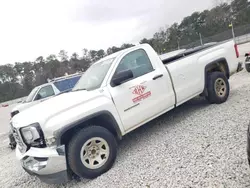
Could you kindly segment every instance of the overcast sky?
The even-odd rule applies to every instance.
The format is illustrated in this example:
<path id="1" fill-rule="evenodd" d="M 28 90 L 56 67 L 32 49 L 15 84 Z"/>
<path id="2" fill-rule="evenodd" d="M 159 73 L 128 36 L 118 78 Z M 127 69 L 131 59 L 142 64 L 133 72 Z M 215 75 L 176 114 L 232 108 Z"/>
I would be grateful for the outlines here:
<path id="1" fill-rule="evenodd" d="M 42 55 L 46 57 L 50 54 L 57 54 L 62 49 L 68 51 L 70 56 L 73 52 L 78 52 L 80 56 L 83 48 L 94 49 L 98 49 L 102 48 L 106 50 L 107 47 L 129 42 L 134 43 L 145 37 L 151 37 L 160 27 L 181 21 L 183 17 L 190 15 L 194 11 L 201 11 L 205 9 L 209 9 L 214 5 L 212 0 L 116 0 L 44 0 L 40 1 L 36 0 L 9 0 L 0 2 L 0 64 L 28 61 L 34 61 L 38 56 Z"/>

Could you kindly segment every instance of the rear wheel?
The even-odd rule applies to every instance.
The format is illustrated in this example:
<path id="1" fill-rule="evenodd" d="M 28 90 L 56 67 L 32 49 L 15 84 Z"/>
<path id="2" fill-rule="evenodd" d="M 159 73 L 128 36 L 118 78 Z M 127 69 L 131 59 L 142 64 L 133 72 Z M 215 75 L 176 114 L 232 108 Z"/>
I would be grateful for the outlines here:
<path id="1" fill-rule="evenodd" d="M 117 145 L 116 140 L 112 133 L 111 133 L 106 129 L 102 127 L 98 126 L 91 126 L 81 130 L 80 132 L 76 134 L 70 142 L 68 146 L 68 162 L 71 169 L 74 173 L 81 177 L 88 178 L 94 178 L 104 173 L 109 170 L 112 166 L 115 160 L 117 152 Z"/>
<path id="2" fill-rule="evenodd" d="M 245 64 L 245 69 L 246 67 L 247 72 L 250 72 L 250 64 Z"/>
<path id="3" fill-rule="evenodd" d="M 206 97 L 209 102 L 212 103 L 220 104 L 225 102 L 228 98 L 230 92 L 230 88 L 228 80 L 226 76 L 221 72 L 211 72 L 213 73 L 209 73 L 208 77 L 207 88 L 207 93 L 208 93 L 207 97 Z"/>

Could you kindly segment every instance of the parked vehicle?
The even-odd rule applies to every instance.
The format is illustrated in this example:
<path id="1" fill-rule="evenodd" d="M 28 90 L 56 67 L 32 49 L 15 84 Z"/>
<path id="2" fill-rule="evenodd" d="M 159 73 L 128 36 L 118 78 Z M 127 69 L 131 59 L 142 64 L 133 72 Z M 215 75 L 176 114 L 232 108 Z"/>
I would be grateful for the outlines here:
<path id="1" fill-rule="evenodd" d="M 15 115 L 28 108 L 50 98 L 63 92 L 65 92 L 73 88 L 80 78 L 82 74 L 80 73 L 81 74 L 76 73 L 78 74 L 74 74 L 61 77 L 50 80 L 47 80 L 50 82 L 36 87 L 32 90 L 26 99 L 20 104 L 13 108 L 11 112 L 11 118 L 15 116 Z M 15 149 L 16 145 L 16 143 L 13 137 L 11 130 L 9 133 L 9 144 L 11 148 L 11 149 Z"/>
<path id="2" fill-rule="evenodd" d="M 250 53 L 246 53 L 245 56 L 246 57 L 245 62 L 245 67 L 248 73 L 249 71 L 250 73 Z"/>
<path id="3" fill-rule="evenodd" d="M 17 115 L 11 120 L 11 126 L 18 145 L 16 155 L 25 170 L 31 175 L 35 175 L 45 182 L 50 183 L 61 183 L 69 180 L 72 173 L 85 178 L 94 178 L 106 172 L 112 167 L 117 155 L 117 143 L 126 134 L 172 109 L 199 95 L 205 96 L 210 103 L 220 104 L 227 100 L 230 90 L 228 79 L 237 71 L 242 64 L 237 63 L 233 39 L 213 46 L 204 46 L 198 49 L 188 50 L 167 59 L 161 59 L 149 44 L 144 44 L 123 50 L 105 57 L 92 65 L 81 78 L 72 91 L 51 99 L 32 107 Z"/>
<path id="4" fill-rule="evenodd" d="M 49 83 L 44 84 L 36 87 L 32 90 L 26 99 L 20 104 L 13 108 L 11 112 L 11 117 L 12 117 L 18 113 L 38 103 L 48 99 L 53 96 L 57 95 L 62 92 L 64 92 L 73 88 L 80 78 L 82 74 L 72 74 L 74 75 L 65 76 L 49 80 Z"/>

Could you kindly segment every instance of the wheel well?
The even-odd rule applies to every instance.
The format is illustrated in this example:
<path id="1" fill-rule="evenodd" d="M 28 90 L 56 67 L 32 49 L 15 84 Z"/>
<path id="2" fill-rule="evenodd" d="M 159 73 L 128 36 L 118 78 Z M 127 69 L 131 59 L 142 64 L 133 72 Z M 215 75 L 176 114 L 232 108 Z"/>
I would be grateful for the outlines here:
<path id="1" fill-rule="evenodd" d="M 223 72 L 225 76 L 229 79 L 230 76 L 229 69 L 227 62 L 225 58 L 220 58 L 222 59 L 217 59 L 217 60 L 210 63 L 205 67 L 205 84 L 204 84 L 205 86 L 203 92 L 199 95 L 203 96 L 207 96 L 207 82 L 208 74 L 214 72 Z"/>
<path id="2" fill-rule="evenodd" d="M 67 145 L 73 136 L 80 130 L 84 128 L 92 125 L 96 125 L 101 126 L 105 128 L 111 132 L 115 137 L 117 140 L 121 140 L 122 137 L 119 129 L 118 126 L 112 117 L 111 118 L 109 114 L 106 114 L 104 113 L 86 120 L 73 125 L 60 136 L 60 140 L 59 141 L 60 145 L 64 144 Z"/>
<path id="3" fill-rule="evenodd" d="M 205 71 L 206 69 L 206 76 L 207 78 L 207 73 L 214 72 L 223 72 L 228 79 L 229 79 L 230 76 L 229 71 L 228 65 L 226 59 L 222 58 L 222 59 L 217 60 L 211 63 L 210 63 L 207 65 Z"/>

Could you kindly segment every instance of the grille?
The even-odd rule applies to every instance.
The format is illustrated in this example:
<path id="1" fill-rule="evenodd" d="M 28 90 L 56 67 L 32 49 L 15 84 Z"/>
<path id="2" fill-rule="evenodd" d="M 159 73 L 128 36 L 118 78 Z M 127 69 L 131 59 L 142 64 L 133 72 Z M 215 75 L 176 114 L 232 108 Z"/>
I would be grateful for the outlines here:
<path id="1" fill-rule="evenodd" d="M 23 153 L 27 150 L 27 146 L 23 143 L 22 138 L 21 138 L 18 130 L 14 127 L 13 126 L 11 122 L 11 128 L 13 136 L 14 137 L 16 142 L 18 146 L 18 149 L 21 150 L 19 151 Z"/>

